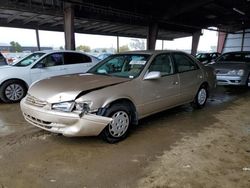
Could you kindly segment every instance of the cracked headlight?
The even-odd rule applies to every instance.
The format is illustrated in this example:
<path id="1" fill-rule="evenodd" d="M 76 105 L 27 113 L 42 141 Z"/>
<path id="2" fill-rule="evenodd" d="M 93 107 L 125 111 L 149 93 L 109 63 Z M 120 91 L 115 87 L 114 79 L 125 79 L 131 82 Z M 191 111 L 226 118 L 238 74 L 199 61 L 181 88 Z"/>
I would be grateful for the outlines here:
<path id="1" fill-rule="evenodd" d="M 228 71 L 227 75 L 228 73 L 228 75 L 237 76 L 243 76 L 244 74 L 244 70 L 242 69 L 238 70 L 232 70 Z"/>
<path id="2" fill-rule="evenodd" d="M 52 108 L 53 110 L 57 110 L 67 112 L 71 112 L 73 110 L 74 106 L 75 103 L 72 101 L 68 101 L 70 102 L 66 102 L 56 103 L 52 104 Z"/>
<path id="3" fill-rule="evenodd" d="M 77 102 L 76 101 L 74 110 L 78 112 L 80 112 L 84 114 L 88 113 L 89 111 L 90 113 L 90 108 L 92 104 L 92 102 L 90 101 L 84 101 L 82 102 Z"/>

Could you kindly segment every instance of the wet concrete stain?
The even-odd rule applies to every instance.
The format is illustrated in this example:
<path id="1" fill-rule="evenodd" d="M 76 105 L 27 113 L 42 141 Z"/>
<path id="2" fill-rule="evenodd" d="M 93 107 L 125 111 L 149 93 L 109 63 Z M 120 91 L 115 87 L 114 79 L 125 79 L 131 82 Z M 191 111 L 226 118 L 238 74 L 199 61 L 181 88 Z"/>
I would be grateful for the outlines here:
<path id="1" fill-rule="evenodd" d="M 219 87 L 209 100 L 206 107 L 200 110 L 193 110 L 190 105 L 186 105 L 162 112 L 144 119 L 140 121 L 140 125 L 131 132 L 127 139 L 120 143 L 111 145 L 104 142 L 97 137 L 68 138 L 43 131 L 30 125 L 24 121 L 19 108 L 19 104 L 0 104 L 0 170 L 0 187 L 26 187 L 32 185 L 28 187 L 134 187 L 134 182 L 145 175 L 143 170 L 149 162 L 154 160 L 165 151 L 170 149 L 180 140 L 188 136 L 197 134 L 217 121 L 214 115 L 220 111 L 230 107 L 234 100 L 249 94 L 248 90 L 243 88 L 238 89 L 227 87 Z"/>

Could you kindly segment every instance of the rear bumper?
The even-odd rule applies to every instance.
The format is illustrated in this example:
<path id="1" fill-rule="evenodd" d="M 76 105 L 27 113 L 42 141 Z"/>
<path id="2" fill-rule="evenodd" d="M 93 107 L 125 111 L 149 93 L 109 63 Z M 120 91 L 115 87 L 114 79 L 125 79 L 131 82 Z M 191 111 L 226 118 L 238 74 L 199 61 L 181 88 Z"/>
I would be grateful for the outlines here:
<path id="1" fill-rule="evenodd" d="M 217 85 L 246 85 L 248 78 L 247 76 L 229 76 L 221 75 L 217 75 L 216 77 L 217 81 Z M 247 84 L 250 85 L 250 83 Z"/>
<path id="2" fill-rule="evenodd" d="M 31 124 L 35 126 L 50 132 L 64 134 L 62 135 L 71 137 L 76 136 L 95 136 L 99 135 L 104 128 L 111 122 L 112 118 L 105 117 L 92 114 L 86 114 L 81 117 L 78 114 L 70 112 L 62 112 L 50 110 L 30 105 L 25 103 L 25 97 L 21 102 L 21 109 L 23 113 L 25 119 Z"/>

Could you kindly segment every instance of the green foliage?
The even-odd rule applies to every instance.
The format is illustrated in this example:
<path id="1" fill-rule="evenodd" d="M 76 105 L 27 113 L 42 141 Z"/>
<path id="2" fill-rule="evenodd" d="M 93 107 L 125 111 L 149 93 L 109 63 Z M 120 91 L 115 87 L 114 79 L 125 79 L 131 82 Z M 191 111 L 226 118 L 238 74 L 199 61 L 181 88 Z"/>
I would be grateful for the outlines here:
<path id="1" fill-rule="evenodd" d="M 22 52 L 22 47 L 21 46 L 18 42 L 12 41 L 10 42 L 11 48 L 11 52 Z"/>
<path id="2" fill-rule="evenodd" d="M 81 45 L 77 47 L 76 50 L 86 52 L 90 52 L 91 50 L 89 46 L 83 45 Z"/>
<path id="3" fill-rule="evenodd" d="M 128 46 L 129 45 L 124 45 L 120 47 L 119 48 L 119 52 L 125 52 L 130 50 Z"/>
<path id="4" fill-rule="evenodd" d="M 62 46 L 60 46 L 60 50 L 64 50 L 64 47 Z"/>

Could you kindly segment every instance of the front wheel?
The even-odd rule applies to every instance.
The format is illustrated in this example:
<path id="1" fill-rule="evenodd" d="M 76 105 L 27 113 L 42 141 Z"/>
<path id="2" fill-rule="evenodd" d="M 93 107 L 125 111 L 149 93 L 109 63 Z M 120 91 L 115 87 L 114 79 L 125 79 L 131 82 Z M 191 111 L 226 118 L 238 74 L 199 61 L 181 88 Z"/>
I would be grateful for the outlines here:
<path id="1" fill-rule="evenodd" d="M 206 86 L 202 85 L 199 89 L 196 95 L 194 101 L 190 104 L 192 104 L 193 108 L 200 109 L 204 107 L 206 103 L 208 96 L 208 91 Z"/>
<path id="2" fill-rule="evenodd" d="M 15 80 L 9 80 L 2 84 L 1 88 L 0 89 L 0 97 L 2 101 L 6 103 L 10 103 L 19 102 L 26 94 L 27 90 L 25 86 L 21 81 Z"/>
<path id="3" fill-rule="evenodd" d="M 114 143 L 118 142 L 122 140 L 127 136 L 131 122 L 130 108 L 125 105 L 121 105 L 117 104 L 112 106 L 108 109 L 107 110 L 105 114 L 106 117 L 110 117 L 113 119 L 102 132 L 101 135 L 102 138 L 109 143 Z"/>

